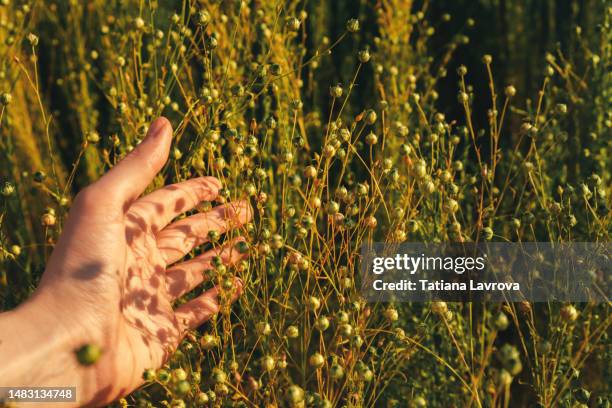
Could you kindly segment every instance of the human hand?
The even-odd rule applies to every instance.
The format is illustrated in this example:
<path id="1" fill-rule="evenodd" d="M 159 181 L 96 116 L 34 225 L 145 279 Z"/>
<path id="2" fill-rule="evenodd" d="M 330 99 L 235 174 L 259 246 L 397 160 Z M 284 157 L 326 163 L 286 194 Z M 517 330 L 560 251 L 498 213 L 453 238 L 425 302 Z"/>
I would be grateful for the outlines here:
<path id="1" fill-rule="evenodd" d="M 217 254 L 227 264 L 233 264 L 247 256 L 234 248 L 235 240 L 182 263 L 175 264 L 194 248 L 206 242 L 210 231 L 226 232 L 247 223 L 252 215 L 249 205 L 243 201 L 221 205 L 210 210 L 172 222 L 180 214 L 192 209 L 201 202 L 215 200 L 221 185 L 217 179 L 210 177 L 196 178 L 165 187 L 139 198 L 167 160 L 172 138 L 172 127 L 164 117 L 152 123 L 145 139 L 124 159 L 99 180 L 78 193 L 69 214 L 65 227 L 46 267 L 39 287 L 28 301 L 14 311 L 0 316 L 0 386 L 76 386 L 78 404 L 102 405 L 128 393 L 141 384 L 144 369 L 160 367 L 178 345 L 187 331 L 202 324 L 218 311 L 220 294 L 235 300 L 242 290 L 242 283 L 236 278 L 232 294 L 215 287 L 195 299 L 173 309 L 173 302 L 203 282 L 203 274 Z M 102 354 L 94 364 L 84 365 L 78 362 L 75 351 L 85 344 L 101 348 Z"/>

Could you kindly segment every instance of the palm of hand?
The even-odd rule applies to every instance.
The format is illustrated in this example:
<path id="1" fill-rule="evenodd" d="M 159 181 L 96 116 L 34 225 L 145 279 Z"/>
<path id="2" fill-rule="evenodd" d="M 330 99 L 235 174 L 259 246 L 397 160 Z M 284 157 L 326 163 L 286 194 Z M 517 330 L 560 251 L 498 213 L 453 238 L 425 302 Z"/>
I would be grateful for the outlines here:
<path id="1" fill-rule="evenodd" d="M 230 243 L 179 264 L 174 264 L 197 246 L 207 241 L 209 230 L 225 232 L 248 221 L 250 216 L 248 204 L 243 202 L 221 205 L 209 211 L 171 222 L 180 214 L 193 208 L 202 201 L 211 201 L 217 196 L 220 184 L 216 179 L 207 177 L 194 179 L 162 188 L 142 198 L 137 198 L 162 166 L 167 157 L 171 133 L 170 125 L 162 118 L 152 125 L 148 136 L 134 152 L 101 179 L 80 193 L 71 210 L 64 230 L 41 281 L 41 287 L 54 286 L 50 292 L 63 294 L 53 302 L 59 310 L 73 309 L 74 321 L 59 324 L 80 326 L 85 335 L 78 342 L 99 345 L 104 353 L 98 362 L 85 369 L 93 384 L 87 387 L 97 390 L 90 398 L 93 403 L 109 401 L 132 390 L 142 383 L 142 374 L 145 369 L 159 367 L 169 356 L 189 329 L 200 325 L 218 311 L 218 288 L 214 287 L 198 297 L 174 309 L 172 303 L 203 281 L 203 271 L 209 268 L 214 257 L 218 256 L 229 265 L 245 257 Z M 241 284 L 237 279 L 232 298 L 239 296 Z"/>

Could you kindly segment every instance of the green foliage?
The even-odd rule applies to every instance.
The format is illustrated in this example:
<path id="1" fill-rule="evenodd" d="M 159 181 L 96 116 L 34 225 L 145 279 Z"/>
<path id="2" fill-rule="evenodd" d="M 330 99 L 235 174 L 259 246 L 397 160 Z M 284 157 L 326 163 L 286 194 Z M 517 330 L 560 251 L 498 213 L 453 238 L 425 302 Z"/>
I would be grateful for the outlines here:
<path id="1" fill-rule="evenodd" d="M 125 406 L 445 406 L 579 406 L 590 402 L 605 406 L 610 384 L 609 305 L 540 304 L 366 304 L 354 284 L 361 244 L 374 241 L 609 241 L 611 111 L 612 6 L 603 1 L 499 1 L 414 2 L 410 0 L 360 1 L 116 1 L 3 2 L 0 12 L 0 261 L 0 304 L 7 310 L 28 298 L 60 233 L 74 193 L 113 166 L 141 140 L 151 119 L 167 115 L 175 129 L 171 159 L 150 189 L 200 175 L 215 175 L 225 184 L 224 199 L 251 198 L 257 217 L 245 231 L 253 257 L 233 272 L 247 284 L 236 306 L 223 305 L 220 316 L 189 336 L 164 368 L 143 373 L 144 387 L 118 403 Z"/>

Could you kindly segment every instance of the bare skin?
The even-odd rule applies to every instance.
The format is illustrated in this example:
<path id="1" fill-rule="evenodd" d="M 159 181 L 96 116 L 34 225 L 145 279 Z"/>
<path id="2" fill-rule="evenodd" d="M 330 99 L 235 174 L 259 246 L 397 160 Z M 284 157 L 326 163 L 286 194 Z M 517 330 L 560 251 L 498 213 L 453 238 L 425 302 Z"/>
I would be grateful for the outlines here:
<path id="1" fill-rule="evenodd" d="M 248 222 L 252 211 L 247 202 L 234 202 L 218 206 L 209 211 L 174 221 L 176 217 L 204 201 L 214 201 L 221 186 L 217 179 L 210 177 L 198 178 L 164 187 L 141 198 L 146 188 L 167 161 L 172 137 L 172 127 L 164 117 L 153 122 L 143 142 L 123 160 L 100 179 L 80 192 L 71 209 L 61 236 L 51 256 L 38 288 L 30 299 L 13 311 L 0 314 L 0 386 L 77 386 L 77 402 L 66 406 L 79 405 L 100 406 L 127 394 L 143 383 L 142 376 L 145 369 L 161 367 L 188 331 L 204 323 L 219 310 L 219 289 L 214 287 L 197 298 L 174 308 L 173 302 L 203 282 L 203 271 L 209 268 L 214 256 L 219 255 L 229 266 L 246 257 L 234 248 L 235 240 L 187 261 L 179 262 L 191 250 L 207 241 L 209 231 L 227 232 Z M 103 352 L 97 363 L 86 366 L 78 362 L 74 351 L 87 343 L 102 347 Z M 235 300 L 242 291 L 242 282 L 236 279 L 233 291 L 228 296 Z"/>

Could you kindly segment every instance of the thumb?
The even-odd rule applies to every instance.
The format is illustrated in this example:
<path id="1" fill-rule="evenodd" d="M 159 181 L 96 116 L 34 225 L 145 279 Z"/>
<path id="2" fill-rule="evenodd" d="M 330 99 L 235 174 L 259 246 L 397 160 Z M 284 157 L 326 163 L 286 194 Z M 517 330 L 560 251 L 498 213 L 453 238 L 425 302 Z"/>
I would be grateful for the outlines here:
<path id="1" fill-rule="evenodd" d="M 172 127 L 167 118 L 161 117 L 152 122 L 143 141 L 130 153 L 107 173 L 96 183 L 101 188 L 105 190 L 123 203 L 132 201 L 142 194 L 167 161 L 172 138 Z"/>

